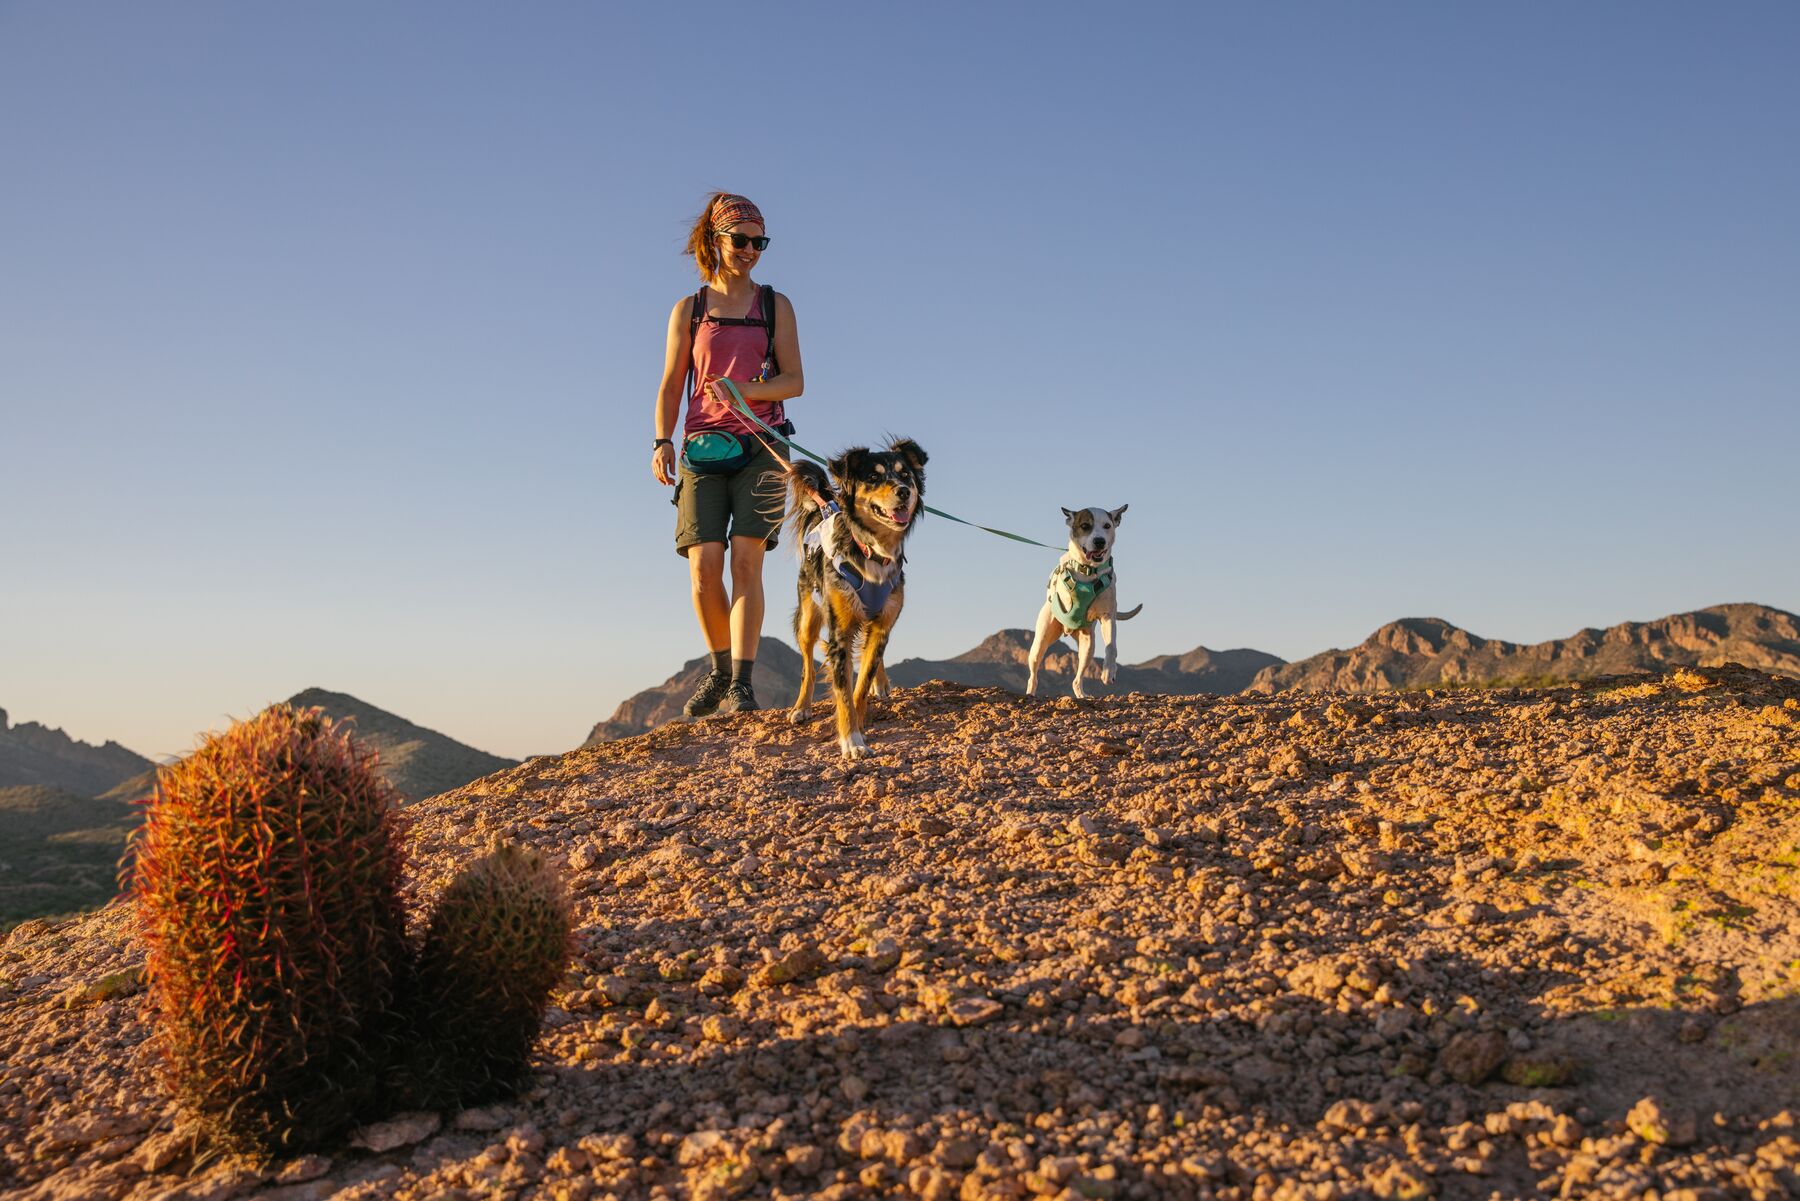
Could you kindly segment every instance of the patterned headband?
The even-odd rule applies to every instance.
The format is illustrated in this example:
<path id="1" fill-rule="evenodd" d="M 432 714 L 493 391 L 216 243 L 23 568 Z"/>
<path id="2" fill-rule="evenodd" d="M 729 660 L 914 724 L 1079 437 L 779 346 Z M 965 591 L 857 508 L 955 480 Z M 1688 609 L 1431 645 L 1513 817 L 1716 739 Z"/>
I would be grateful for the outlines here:
<path id="1" fill-rule="evenodd" d="M 750 222 L 765 224 L 762 214 L 755 204 L 743 196 L 723 193 L 714 203 L 712 211 L 712 222 L 718 231 L 727 231 L 737 225 Z"/>

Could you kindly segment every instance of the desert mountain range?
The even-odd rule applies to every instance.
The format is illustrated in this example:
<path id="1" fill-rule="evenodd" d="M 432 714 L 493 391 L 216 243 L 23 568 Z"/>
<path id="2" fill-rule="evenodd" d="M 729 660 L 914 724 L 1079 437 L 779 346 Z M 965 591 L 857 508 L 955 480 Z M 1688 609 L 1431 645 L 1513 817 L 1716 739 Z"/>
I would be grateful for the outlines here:
<path id="1" fill-rule="evenodd" d="M 1604 629 L 1586 628 L 1567 638 L 1527 645 L 1483 638 L 1436 618 L 1409 618 L 1384 625 L 1352 650 L 1331 650 L 1296 662 L 1271 666 L 1259 671 L 1249 687 L 1261 693 L 1292 689 L 1373 692 L 1397 689 L 1504 683 L 1543 685 L 1618 674 L 1659 673 L 1677 666 L 1708 667 L 1734 662 L 1776 675 L 1800 677 L 1800 616 L 1757 604 L 1725 604 L 1645 622 L 1626 622 Z"/>
<path id="2" fill-rule="evenodd" d="M 1677 666 L 1715 666 L 1732 661 L 1777 675 L 1800 677 L 1800 616 L 1758 604 L 1725 604 L 1645 622 L 1626 622 L 1604 629 L 1587 628 L 1563 639 L 1525 645 L 1483 638 L 1439 618 L 1405 618 L 1382 626 L 1355 648 L 1328 650 L 1293 663 L 1254 649 L 1214 651 L 1202 646 L 1180 655 L 1164 655 L 1122 668 L 1121 679 L 1101 692 L 1180 695 L 1326 689 L 1362 693 L 1400 689 L 1514 683 L 1542 685 L 1608 675 L 1661 672 Z M 889 666 L 890 680 L 899 687 L 935 680 L 1023 692 L 1031 631 L 1007 628 L 989 637 L 974 649 L 947 660 L 906 659 Z M 584 746 L 638 734 L 674 719 L 709 667 L 706 658 L 695 658 L 669 679 L 624 701 L 609 719 L 595 725 Z M 765 706 L 789 705 L 797 692 L 802 667 L 798 652 L 778 639 L 764 637 L 757 661 L 757 694 Z M 1046 663 L 1045 696 L 1067 695 L 1074 666 L 1074 650 L 1060 642 Z"/>
<path id="3" fill-rule="evenodd" d="M 99 746 L 73 739 L 63 731 L 31 721 L 11 725 L 7 712 L 0 708 L 0 788 L 16 786 L 46 786 L 89 797 L 98 796 L 136 776 L 154 769 L 154 762 L 110 740 Z"/>
<path id="4" fill-rule="evenodd" d="M 1778 676 L 1800 677 L 1800 617 L 1755 604 L 1729 604 L 1528 645 L 1482 638 L 1438 618 L 1409 618 L 1384 625 L 1353 649 L 1327 651 L 1293 663 L 1252 649 L 1216 651 L 1203 647 L 1122 667 L 1121 680 L 1099 692 L 1179 695 L 1328 690 L 1361 693 L 1443 686 L 1504 683 L 1537 684 L 1737 662 Z M 130 802 L 149 793 L 155 776 L 152 761 L 111 741 L 97 747 L 35 722 L 11 724 L 0 710 L 0 929 L 32 915 L 70 912 L 103 903 L 114 894 L 114 868 L 137 815 Z M 381 772 L 410 804 L 515 766 L 515 761 L 490 755 L 346 694 L 311 687 L 289 699 L 296 706 L 320 706 L 335 719 L 354 719 L 358 739 L 378 752 Z M 889 665 L 890 680 L 900 688 L 933 681 L 1022 692 L 1031 632 L 1007 628 L 949 660 L 905 659 Z M 668 681 L 625 700 L 608 720 L 595 725 L 584 746 L 636 735 L 671 721 L 708 667 L 705 659 L 693 659 Z M 758 664 L 758 695 L 770 707 L 790 704 L 799 684 L 799 653 L 777 639 L 764 638 Z M 1061 643 L 1046 663 L 1046 695 L 1067 696 L 1075 652 Z"/>
<path id="5" fill-rule="evenodd" d="M 30 721 L 12 727 L 0 710 L 0 930 L 28 917 L 77 911 L 105 903 L 116 891 L 116 866 L 139 815 L 132 802 L 149 794 L 154 785 L 155 764 L 110 740 L 101 747 L 70 738 L 65 732 Z M 378 753 L 378 772 L 410 803 L 517 765 L 515 760 L 484 753 L 348 695 L 310 688 L 288 699 L 296 707 L 320 706 L 332 719 L 353 719 L 357 740 Z"/>

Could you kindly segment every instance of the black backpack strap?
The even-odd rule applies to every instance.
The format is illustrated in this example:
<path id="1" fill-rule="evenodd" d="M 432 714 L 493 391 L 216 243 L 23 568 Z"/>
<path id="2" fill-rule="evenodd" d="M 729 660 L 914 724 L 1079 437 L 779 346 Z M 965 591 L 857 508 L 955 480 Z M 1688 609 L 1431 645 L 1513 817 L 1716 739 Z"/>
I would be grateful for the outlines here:
<path id="1" fill-rule="evenodd" d="M 770 363 L 775 366 L 775 370 L 779 372 L 775 351 L 776 327 L 777 318 L 776 314 L 775 291 L 771 285 L 762 285 L 761 290 L 761 308 L 763 321 L 766 327 L 767 345 L 767 357 Z"/>
<path id="2" fill-rule="evenodd" d="M 684 401 L 692 395 L 695 374 L 694 343 L 697 336 L 698 327 L 705 314 L 705 300 L 706 286 L 702 285 L 692 298 L 690 310 L 690 351 L 684 387 Z"/>
<path id="3" fill-rule="evenodd" d="M 766 355 L 772 374 L 779 374 L 780 368 L 775 352 L 776 318 L 775 289 L 767 284 L 761 286 L 761 311 L 766 330 L 767 344 Z M 786 426 L 784 403 L 775 402 L 772 424 L 776 426 Z"/>

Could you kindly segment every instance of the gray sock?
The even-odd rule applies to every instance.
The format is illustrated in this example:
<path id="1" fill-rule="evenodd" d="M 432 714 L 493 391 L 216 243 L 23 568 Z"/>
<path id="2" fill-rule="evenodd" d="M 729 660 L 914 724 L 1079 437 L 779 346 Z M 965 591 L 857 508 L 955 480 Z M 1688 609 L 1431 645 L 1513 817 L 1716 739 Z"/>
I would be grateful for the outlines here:
<path id="1" fill-rule="evenodd" d="M 731 677 L 734 684 L 741 682 L 747 685 L 751 684 L 755 663 L 755 659 L 732 659 Z"/>
<path id="2" fill-rule="evenodd" d="M 726 649 L 711 652 L 712 674 L 718 676 L 725 676 L 732 670 L 732 662 L 730 650 Z"/>

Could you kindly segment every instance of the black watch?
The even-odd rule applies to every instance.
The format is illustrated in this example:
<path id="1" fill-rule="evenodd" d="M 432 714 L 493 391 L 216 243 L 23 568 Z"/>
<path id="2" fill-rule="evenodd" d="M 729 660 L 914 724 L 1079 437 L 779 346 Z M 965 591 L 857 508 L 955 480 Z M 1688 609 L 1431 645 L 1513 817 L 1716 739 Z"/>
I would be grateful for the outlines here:
<path id="1" fill-rule="evenodd" d="M 653 450 L 663 445 L 673 445 L 671 438 L 662 437 L 654 439 L 653 444 Z"/>

